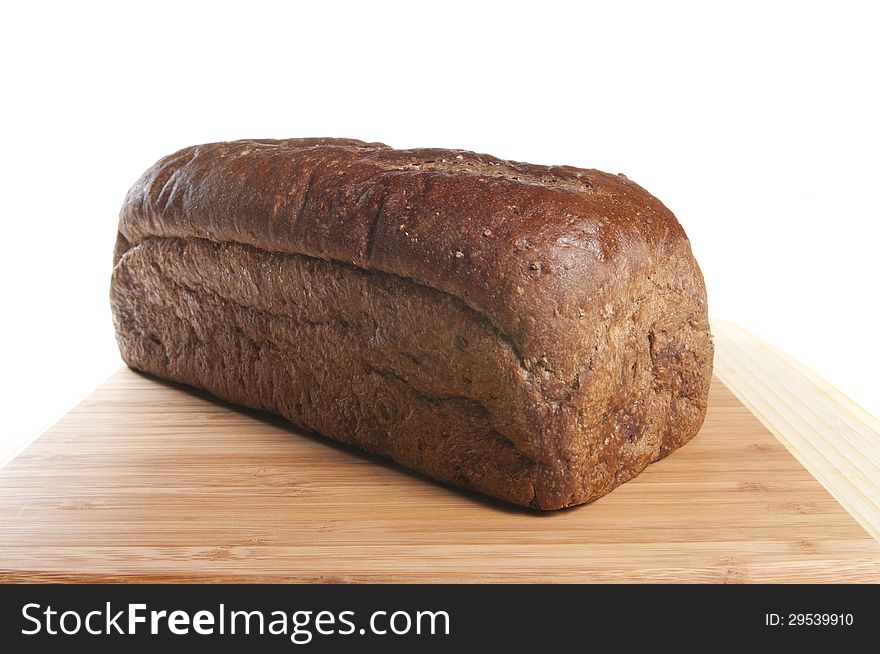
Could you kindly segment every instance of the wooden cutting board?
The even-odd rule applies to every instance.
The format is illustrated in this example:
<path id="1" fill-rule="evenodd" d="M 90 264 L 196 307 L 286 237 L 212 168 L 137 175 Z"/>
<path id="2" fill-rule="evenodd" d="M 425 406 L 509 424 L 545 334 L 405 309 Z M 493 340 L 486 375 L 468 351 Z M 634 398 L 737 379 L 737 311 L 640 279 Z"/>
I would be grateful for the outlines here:
<path id="1" fill-rule="evenodd" d="M 594 504 L 542 515 L 437 484 L 400 467 L 308 435 L 273 417 L 232 408 L 194 392 L 122 369 L 0 471 L 0 581 L 493 581 L 502 582 L 703 581 L 726 582 L 789 581 L 880 581 L 880 545 L 866 529 L 873 529 L 871 503 L 880 475 L 859 486 L 869 463 L 848 461 L 846 470 L 825 466 L 821 457 L 792 448 L 804 465 L 717 379 L 713 382 L 706 424 L 697 439 Z M 737 365 L 751 384 L 769 354 L 737 354 L 738 331 L 723 324 L 715 325 L 719 375 L 736 378 Z M 816 406 L 815 399 L 791 394 L 771 406 L 813 426 L 821 422 L 793 405 Z M 765 403 L 772 392 L 759 389 L 751 397 Z M 861 422 L 860 439 L 875 426 Z M 757 376 L 772 386 L 772 370 Z"/>

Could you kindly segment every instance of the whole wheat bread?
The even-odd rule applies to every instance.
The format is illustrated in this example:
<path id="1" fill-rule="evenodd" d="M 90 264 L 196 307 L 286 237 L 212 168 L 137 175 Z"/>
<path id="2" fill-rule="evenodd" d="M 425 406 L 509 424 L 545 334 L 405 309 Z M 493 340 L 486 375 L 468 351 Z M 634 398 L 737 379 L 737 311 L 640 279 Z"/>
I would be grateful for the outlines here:
<path id="1" fill-rule="evenodd" d="M 203 389 L 229 402 L 280 414 L 298 425 L 395 460 L 440 480 L 542 510 L 593 501 L 694 437 L 704 420 L 713 354 L 703 279 L 680 223 L 658 200 L 626 177 L 570 167 L 529 165 L 459 150 L 395 150 L 381 144 L 342 139 L 240 140 L 189 147 L 159 161 L 130 189 L 121 212 L 110 296 L 121 355 L 130 367 Z"/>

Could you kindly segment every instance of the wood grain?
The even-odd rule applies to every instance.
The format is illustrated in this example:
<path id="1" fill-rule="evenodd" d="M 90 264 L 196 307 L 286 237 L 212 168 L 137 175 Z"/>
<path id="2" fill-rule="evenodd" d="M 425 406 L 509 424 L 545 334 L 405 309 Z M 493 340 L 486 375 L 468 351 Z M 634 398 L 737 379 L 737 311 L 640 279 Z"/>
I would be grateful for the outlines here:
<path id="1" fill-rule="evenodd" d="M 0 581 L 418 581 L 579 582 L 640 581 L 729 582 L 880 581 L 880 546 L 719 381 L 713 382 L 708 419 L 698 438 L 595 504 L 542 515 L 442 486 L 399 467 L 301 433 L 277 419 L 231 408 L 194 393 L 123 369 L 0 471 Z"/>
<path id="2" fill-rule="evenodd" d="M 880 422 L 828 383 L 779 350 L 735 324 L 714 320 L 712 330 L 719 345 L 715 359 L 716 375 L 868 532 L 880 542 Z"/>

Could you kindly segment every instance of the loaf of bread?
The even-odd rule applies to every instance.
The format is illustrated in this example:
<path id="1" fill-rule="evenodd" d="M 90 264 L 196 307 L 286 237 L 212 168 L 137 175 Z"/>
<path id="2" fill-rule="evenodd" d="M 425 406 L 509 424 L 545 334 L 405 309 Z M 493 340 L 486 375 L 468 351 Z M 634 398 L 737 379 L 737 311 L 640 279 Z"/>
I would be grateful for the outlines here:
<path id="1" fill-rule="evenodd" d="M 110 295 L 121 356 L 132 368 L 202 389 L 230 402 L 279 414 L 297 425 L 394 460 L 439 480 L 537 509 L 555 509 L 595 500 L 694 437 L 704 420 L 713 354 L 703 279 L 683 229 L 665 205 L 624 176 L 564 166 L 531 165 L 458 150 L 396 150 L 382 144 L 343 139 L 248 140 L 192 146 L 160 160 L 130 189 L 121 212 Z"/>

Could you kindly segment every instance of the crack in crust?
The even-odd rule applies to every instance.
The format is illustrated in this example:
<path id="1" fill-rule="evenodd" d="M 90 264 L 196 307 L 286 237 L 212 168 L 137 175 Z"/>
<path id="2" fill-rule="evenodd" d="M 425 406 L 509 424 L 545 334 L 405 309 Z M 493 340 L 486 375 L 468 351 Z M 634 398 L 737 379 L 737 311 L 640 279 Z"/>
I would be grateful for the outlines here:
<path id="1" fill-rule="evenodd" d="M 226 242 L 218 245 L 232 245 L 240 247 L 244 251 L 257 252 L 276 255 L 281 257 L 300 256 L 306 259 L 321 261 L 360 273 L 371 274 L 398 279 L 437 293 L 472 313 L 490 329 L 494 332 L 508 350 L 525 377 L 529 377 L 532 373 L 528 364 L 509 335 L 491 320 L 489 316 L 460 298 L 425 284 L 417 279 L 394 273 L 377 272 L 357 265 L 340 262 L 302 255 L 292 255 L 284 251 L 258 248 L 245 244 L 234 242 Z M 179 241 L 183 243 L 200 242 L 216 244 L 209 240 L 200 238 L 184 238 L 157 236 L 149 236 L 136 243 L 129 242 L 123 235 L 119 233 L 114 256 L 114 270 L 125 253 L 152 242 L 169 241 Z M 575 380 L 571 380 L 565 384 L 569 387 Z M 217 294 L 222 296 L 222 292 L 218 289 Z M 547 401 L 555 401 L 551 396 Z"/>

